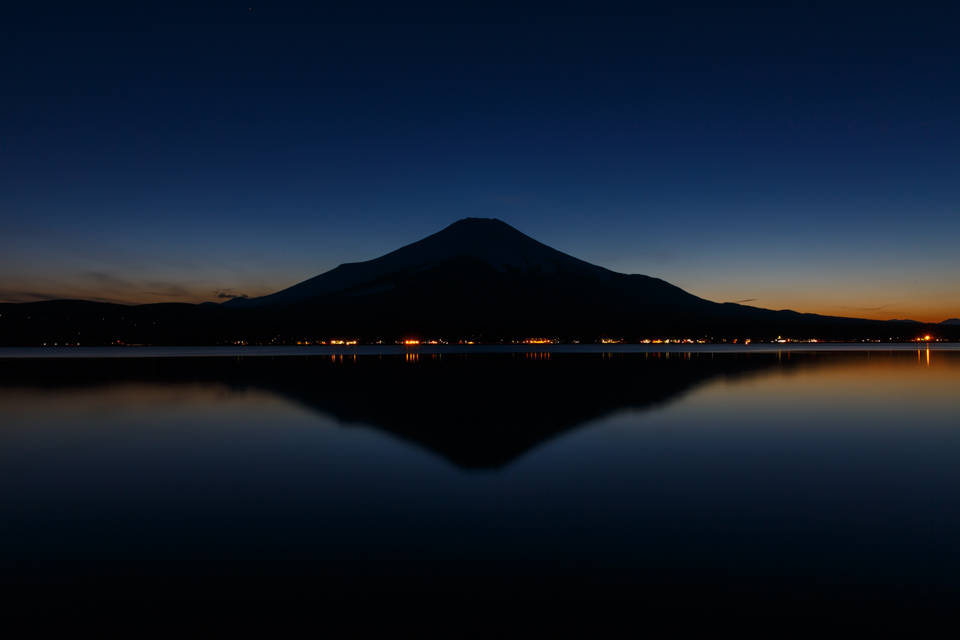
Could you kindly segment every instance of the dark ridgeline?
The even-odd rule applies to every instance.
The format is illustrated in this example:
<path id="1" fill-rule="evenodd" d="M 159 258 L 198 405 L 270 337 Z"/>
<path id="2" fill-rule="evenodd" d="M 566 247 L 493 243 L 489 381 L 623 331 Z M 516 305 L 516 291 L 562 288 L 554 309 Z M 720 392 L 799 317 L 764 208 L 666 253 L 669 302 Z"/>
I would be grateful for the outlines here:
<path id="1" fill-rule="evenodd" d="M 775 354 L 715 357 L 708 354 L 690 357 L 683 354 L 538 354 L 415 356 L 303 357 L 201 358 L 43 360 L 0 360 L 0 386 L 37 387 L 98 386 L 136 381 L 169 383 L 218 382 L 240 389 L 262 389 L 284 396 L 349 426 L 371 426 L 418 445 L 464 468 L 494 468 L 504 466 L 555 436 L 620 409 L 646 410 L 670 401 L 712 378 L 738 376 L 781 364 Z M 797 357 L 794 366 L 805 360 Z"/>
<path id="2" fill-rule="evenodd" d="M 76 343 L 89 346 L 121 342 L 126 344 L 193 345 L 245 343 L 272 344 L 340 338 L 392 341 L 406 337 L 487 341 L 517 340 L 544 337 L 593 342 L 603 336 L 621 339 L 693 338 L 769 340 L 781 336 L 793 338 L 911 340 L 928 332 L 951 339 L 960 338 L 960 327 L 951 324 L 927 325 L 909 322 L 884 322 L 766 310 L 732 303 L 715 303 L 697 297 L 657 278 L 616 273 L 554 250 L 498 220 L 468 218 L 420 241 L 368 262 L 346 264 L 272 295 L 251 299 L 235 299 L 220 305 L 159 304 L 128 306 L 78 301 L 54 301 L 0 306 L 0 343 L 4 346 Z"/>

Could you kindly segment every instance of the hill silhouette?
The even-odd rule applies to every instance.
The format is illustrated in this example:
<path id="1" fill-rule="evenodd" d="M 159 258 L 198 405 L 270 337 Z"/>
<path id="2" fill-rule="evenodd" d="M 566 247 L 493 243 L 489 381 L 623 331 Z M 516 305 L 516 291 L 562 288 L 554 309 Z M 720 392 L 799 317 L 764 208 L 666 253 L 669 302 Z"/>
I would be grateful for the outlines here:
<path id="1" fill-rule="evenodd" d="M 370 261 L 346 264 L 273 294 L 253 299 L 236 298 L 219 305 L 159 304 L 130 306 L 78 301 L 54 301 L 0 306 L 0 344 L 7 346 L 53 344 L 274 344 L 343 338 L 372 342 L 410 338 L 491 342 L 545 337 L 566 340 L 688 338 L 769 340 L 779 338 L 846 340 L 910 340 L 935 330 L 940 337 L 960 337 L 955 325 L 873 321 L 769 310 L 733 303 L 716 303 L 698 297 L 655 277 L 617 273 L 568 255 L 539 242 L 499 220 L 470 218 L 457 222 L 431 236 Z"/>

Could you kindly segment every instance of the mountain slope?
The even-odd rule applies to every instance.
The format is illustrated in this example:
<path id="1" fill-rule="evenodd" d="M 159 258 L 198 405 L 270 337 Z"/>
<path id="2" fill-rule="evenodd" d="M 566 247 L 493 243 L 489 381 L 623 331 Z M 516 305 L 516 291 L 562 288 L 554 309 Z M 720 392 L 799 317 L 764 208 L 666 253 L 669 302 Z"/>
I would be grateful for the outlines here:
<path id="1" fill-rule="evenodd" d="M 604 327 L 612 331 L 641 328 L 651 330 L 684 325 L 690 318 L 752 316 L 770 312 L 737 305 L 720 305 L 699 298 L 661 280 L 642 275 L 622 274 L 582 261 L 536 241 L 499 220 L 468 218 L 424 239 L 369 262 L 347 264 L 276 293 L 256 299 L 228 301 L 224 307 L 250 309 L 276 315 L 278 307 L 305 326 L 322 326 L 326 331 L 355 333 L 436 333 L 519 335 L 541 333 L 571 335 Z"/>
<path id="2" fill-rule="evenodd" d="M 655 277 L 617 273 L 559 252 L 494 219 L 466 219 L 418 242 L 367 262 L 347 264 L 273 294 L 252 300 L 236 299 L 222 305 L 163 304 L 130 306 L 63 300 L 0 306 L 0 345 L 93 344 L 285 344 L 337 339 L 385 342 L 414 338 L 454 341 L 513 341 L 534 338 L 557 338 L 569 341 L 594 341 L 600 338 L 635 340 L 691 338 L 771 340 L 781 337 L 841 340 L 913 340 L 932 331 L 930 326 L 908 322 L 888 322 L 821 316 L 707 301 Z M 935 326 L 942 339 L 956 334 L 960 326 L 948 323 Z"/>
<path id="3" fill-rule="evenodd" d="M 479 259 L 504 275 L 510 272 L 555 274 L 565 272 L 606 281 L 615 273 L 567 255 L 529 237 L 503 222 L 495 219 L 468 218 L 459 221 L 439 232 L 376 259 L 359 263 L 347 263 L 325 273 L 273 294 L 253 299 L 232 299 L 223 305 L 238 307 L 271 304 L 287 304 L 308 298 L 346 290 L 352 290 L 362 284 L 379 282 L 382 286 L 379 290 L 389 290 L 386 279 L 394 275 L 410 275 L 429 270 L 452 259 L 470 257 Z M 369 288 L 376 292 L 378 284 L 371 284 Z M 365 292 L 354 290 L 354 295 Z"/>
<path id="4" fill-rule="evenodd" d="M 499 220 L 468 218 L 457 222 L 431 236 L 373 260 L 344 265 L 276 293 L 256 299 L 235 299 L 223 304 L 229 308 L 248 309 L 262 319 L 262 324 L 278 323 L 282 314 L 285 328 L 303 333 L 322 331 L 329 334 L 395 336 L 399 334 L 464 335 L 506 338 L 539 335 L 574 337 L 603 334 L 622 337 L 645 335 L 702 336 L 744 331 L 746 336 L 759 331 L 777 337 L 796 325 L 827 321 L 837 324 L 866 321 L 769 310 L 729 303 L 720 304 L 704 300 L 657 278 L 617 273 L 578 259 L 540 243 Z"/>
<path id="5" fill-rule="evenodd" d="M 520 334 L 543 332 L 567 335 L 582 333 L 680 330 L 700 333 L 716 323 L 770 319 L 772 315 L 792 321 L 804 318 L 800 313 L 772 311 L 733 304 L 719 304 L 702 299 L 662 280 L 642 275 L 620 274 L 578 259 L 540 243 L 499 220 L 468 218 L 426 238 L 368 262 L 346 264 L 277 293 L 253 299 L 233 299 L 223 306 L 264 310 L 284 307 L 305 326 L 322 326 L 326 331 L 362 333 L 433 332 Z"/>

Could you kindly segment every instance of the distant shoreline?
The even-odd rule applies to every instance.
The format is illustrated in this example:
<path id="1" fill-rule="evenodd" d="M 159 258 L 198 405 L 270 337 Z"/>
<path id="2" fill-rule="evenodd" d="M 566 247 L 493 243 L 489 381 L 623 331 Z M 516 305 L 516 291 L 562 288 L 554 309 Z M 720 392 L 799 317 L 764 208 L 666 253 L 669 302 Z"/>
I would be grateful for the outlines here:
<path id="1" fill-rule="evenodd" d="M 214 357 L 364 356 L 417 354 L 426 355 L 506 354 L 546 353 L 557 354 L 639 354 L 643 353 L 718 354 L 741 354 L 786 352 L 801 353 L 822 352 L 915 351 L 919 350 L 944 351 L 960 351 L 960 343 L 802 343 L 734 345 L 730 344 L 562 344 L 536 345 L 520 344 L 430 345 L 405 346 L 401 345 L 375 345 L 247 346 L 171 347 L 167 346 L 69 347 L 0 347 L 0 359 L 129 358 Z"/>

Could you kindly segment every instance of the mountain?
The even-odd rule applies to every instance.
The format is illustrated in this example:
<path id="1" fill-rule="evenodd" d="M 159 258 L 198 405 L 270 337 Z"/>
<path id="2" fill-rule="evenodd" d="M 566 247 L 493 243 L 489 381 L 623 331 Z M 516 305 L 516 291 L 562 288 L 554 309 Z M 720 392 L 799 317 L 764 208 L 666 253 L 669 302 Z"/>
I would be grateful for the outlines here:
<path id="1" fill-rule="evenodd" d="M 476 259 L 504 275 L 532 274 L 555 275 L 563 273 L 607 282 L 616 273 L 565 254 L 539 242 L 497 219 L 468 218 L 459 221 L 439 232 L 376 259 L 365 262 L 344 264 L 330 271 L 273 294 L 253 299 L 238 298 L 225 302 L 225 306 L 242 307 L 299 302 L 314 297 L 339 292 L 349 296 L 367 295 L 396 289 L 395 279 L 407 278 L 430 270 L 447 266 L 458 259 Z"/>
<path id="2" fill-rule="evenodd" d="M 704 300 L 658 278 L 618 273 L 568 255 L 539 242 L 499 220 L 467 218 L 435 234 L 371 261 L 346 264 L 273 294 L 253 299 L 236 298 L 220 305 L 159 304 L 130 306 L 70 300 L 0 305 L 0 346 L 130 344 L 181 345 L 239 344 L 285 344 L 337 339 L 390 342 L 402 339 L 493 342 L 544 338 L 592 342 L 602 339 L 733 339 L 774 340 L 780 337 L 800 339 L 911 341 L 933 327 L 909 322 L 887 322 L 796 313 Z M 947 339 L 957 331 L 949 322 L 936 330 Z"/>
<path id="3" fill-rule="evenodd" d="M 369 335 L 449 335 L 508 338 L 539 336 L 583 337 L 604 334 L 619 337 L 670 333 L 674 337 L 702 336 L 737 325 L 747 331 L 756 330 L 751 324 L 776 320 L 787 324 L 818 317 L 787 311 L 777 312 L 730 303 L 720 304 L 704 300 L 662 280 L 642 275 L 627 275 L 585 262 L 538 242 L 498 219 L 466 218 L 437 233 L 371 261 L 346 264 L 271 295 L 250 299 L 232 299 L 223 306 L 238 309 L 270 308 L 330 332 Z"/>
<path id="4" fill-rule="evenodd" d="M 952 318 L 939 323 L 942 325 L 960 325 L 960 318 Z"/>
<path id="5" fill-rule="evenodd" d="M 642 275 L 623 275 L 578 259 L 540 243 L 500 220 L 468 218 L 457 222 L 427 238 L 370 261 L 346 264 L 276 293 L 258 298 L 229 300 L 224 306 L 234 308 L 277 307 L 297 308 L 301 312 L 325 310 L 323 322 L 338 324 L 344 329 L 380 326 L 387 317 L 393 325 L 402 325 L 408 330 L 456 327 L 460 330 L 481 332 L 486 328 L 521 325 L 534 329 L 594 323 L 612 313 L 625 317 L 638 313 L 675 318 L 709 312 L 720 305 L 698 298 L 662 280 Z M 751 308 L 730 305 L 730 309 L 747 310 Z"/>

